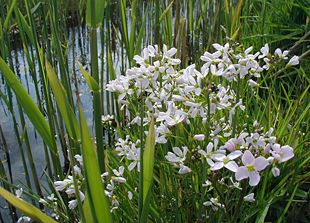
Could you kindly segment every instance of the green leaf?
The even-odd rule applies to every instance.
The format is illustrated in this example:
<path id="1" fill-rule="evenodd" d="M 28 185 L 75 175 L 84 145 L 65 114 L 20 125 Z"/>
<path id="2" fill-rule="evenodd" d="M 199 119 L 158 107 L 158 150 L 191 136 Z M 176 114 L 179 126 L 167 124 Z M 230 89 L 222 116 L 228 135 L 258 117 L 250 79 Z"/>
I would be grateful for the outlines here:
<path id="1" fill-rule="evenodd" d="M 14 8 L 17 1 L 16 0 L 12 0 L 14 1 L 12 2 L 8 12 L 6 18 L 4 22 L 4 25 L 3 26 L 6 31 L 9 27 L 9 24 L 12 13 Z"/>
<path id="2" fill-rule="evenodd" d="M 155 140 L 154 123 L 154 119 L 153 116 L 149 127 L 148 135 L 146 139 L 145 150 L 144 148 L 143 157 L 143 202 L 145 207 L 147 195 L 149 192 L 153 179 L 154 160 L 155 146 Z"/>
<path id="3" fill-rule="evenodd" d="M 80 69 L 88 85 L 91 90 L 91 91 L 95 92 L 99 92 L 100 90 L 100 88 L 98 84 L 94 78 L 85 70 L 81 64 L 79 64 Z"/>
<path id="4" fill-rule="evenodd" d="M 106 6 L 106 1 L 104 0 L 87 0 L 86 17 L 86 23 L 88 26 L 92 26 L 92 21 L 91 23 L 92 18 L 91 18 L 92 16 L 91 3 L 95 4 L 95 27 L 93 28 L 99 27 L 101 24 L 103 19 L 105 6 Z"/>
<path id="5" fill-rule="evenodd" d="M 87 124 L 82 110 L 81 105 L 79 105 L 80 126 L 82 139 L 82 149 L 83 159 L 85 170 L 87 189 L 91 212 L 94 219 L 96 219 L 98 223 L 111 223 L 112 220 L 108 203 L 104 193 L 104 190 L 99 169 L 98 161 L 96 157 L 95 150 L 91 139 L 88 130 Z"/>
<path id="6" fill-rule="evenodd" d="M 53 139 L 51 133 L 50 129 L 44 117 L 31 97 L 24 88 L 12 71 L 0 56 L 0 69 L 9 87 L 11 87 L 15 94 L 18 101 L 31 122 L 42 138 L 43 140 L 54 153 L 57 153 L 57 149 Z"/>
<path id="7" fill-rule="evenodd" d="M 154 117 L 152 117 L 147 137 L 143 154 L 143 204 L 142 211 L 139 222 L 147 222 L 148 217 L 148 213 L 150 209 L 150 203 L 152 192 L 151 187 L 152 189 L 153 179 L 154 160 L 155 146 L 155 138 L 154 121 Z"/>
<path id="8" fill-rule="evenodd" d="M 160 22 L 164 19 L 166 15 L 169 11 L 172 6 L 172 5 L 174 1 L 172 0 L 170 3 L 161 15 L 159 19 L 160 21 Z"/>
<path id="9" fill-rule="evenodd" d="M 88 223 L 92 223 L 94 222 L 93 220 L 92 213 L 90 207 L 89 199 L 88 197 L 88 193 L 87 195 L 86 193 L 84 202 L 83 206 L 83 210 L 86 222 Z"/>
<path id="10" fill-rule="evenodd" d="M 46 215 L 34 206 L 21 199 L 18 198 L 11 193 L 4 189 L 5 188 L 0 187 L 0 195 L 4 198 L 10 203 L 22 212 L 27 216 L 34 220 L 38 222 L 47 223 L 57 223 L 57 222 L 48 216 Z"/>
<path id="11" fill-rule="evenodd" d="M 272 204 L 273 199 L 272 197 L 264 207 L 265 208 L 261 210 L 263 211 L 259 211 L 261 212 L 257 215 L 257 218 L 256 223 L 264 223 L 265 221 L 265 219 L 266 217 L 271 204 Z"/>
<path id="12" fill-rule="evenodd" d="M 54 94 L 56 102 L 65 123 L 70 137 L 79 141 L 81 137 L 80 136 L 80 132 L 78 122 L 75 116 L 75 114 L 73 110 L 68 101 L 66 92 L 58 79 L 56 74 L 54 70 L 50 64 L 46 61 L 46 70 L 48 79 Z"/>

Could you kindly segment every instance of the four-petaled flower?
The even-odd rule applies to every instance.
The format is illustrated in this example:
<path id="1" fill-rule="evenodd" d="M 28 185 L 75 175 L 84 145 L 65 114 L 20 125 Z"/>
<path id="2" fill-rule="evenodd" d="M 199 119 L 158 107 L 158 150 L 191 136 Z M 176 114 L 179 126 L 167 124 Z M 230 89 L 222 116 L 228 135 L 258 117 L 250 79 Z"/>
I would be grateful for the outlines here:
<path id="1" fill-rule="evenodd" d="M 259 171 L 261 171 L 265 169 L 269 164 L 268 160 L 265 158 L 261 156 L 257 158 L 254 157 L 252 153 L 248 150 L 246 150 L 243 155 L 242 158 L 242 163 L 245 165 L 238 168 L 235 175 L 236 180 L 240 181 L 240 180 L 244 179 L 249 178 L 249 185 L 251 186 L 255 186 L 259 183 L 260 179 Z"/>

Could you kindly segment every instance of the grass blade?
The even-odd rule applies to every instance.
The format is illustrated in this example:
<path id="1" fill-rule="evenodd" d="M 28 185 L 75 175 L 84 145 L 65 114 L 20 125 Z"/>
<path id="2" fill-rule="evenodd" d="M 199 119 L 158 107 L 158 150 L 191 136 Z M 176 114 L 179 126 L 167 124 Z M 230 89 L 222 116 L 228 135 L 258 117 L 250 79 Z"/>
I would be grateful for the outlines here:
<path id="1" fill-rule="evenodd" d="M 34 206 L 21 199 L 18 198 L 11 193 L 4 189 L 5 188 L 0 187 L 0 195 L 4 198 L 10 203 L 22 212 L 27 216 L 36 221 L 44 223 L 57 223 L 57 222 L 53 220 L 53 219 L 46 215 Z"/>
<path id="2" fill-rule="evenodd" d="M 91 22 L 91 17 L 92 12 L 91 7 L 92 4 L 95 4 L 95 23 L 96 27 L 99 27 L 101 24 L 103 19 L 105 6 L 106 6 L 106 1 L 104 0 L 87 0 L 86 17 L 86 21 L 87 25 L 92 26 L 94 25 Z M 95 3 L 92 3 L 93 2 Z"/>
<path id="3" fill-rule="evenodd" d="M 94 78 L 85 70 L 81 64 L 79 64 L 79 65 L 81 72 L 85 79 L 91 91 L 95 92 L 99 92 L 100 90 L 100 88 L 98 84 Z"/>
<path id="4" fill-rule="evenodd" d="M 44 141 L 48 146 L 54 153 L 57 153 L 57 149 L 51 134 L 50 129 L 44 117 L 36 105 L 31 97 L 23 87 L 12 71 L 1 57 L 0 58 L 0 69 L 7 83 L 13 90 L 15 94 L 17 99 L 30 120 Z"/>
<path id="5" fill-rule="evenodd" d="M 88 131 L 87 124 L 81 107 L 79 104 L 80 125 L 82 140 L 82 145 L 83 163 L 84 161 L 86 179 L 88 195 L 90 206 L 92 210 L 93 218 L 97 220 L 98 223 L 108 223 L 112 222 L 110 211 L 107 200 L 105 196 L 102 184 L 98 163 L 96 156 L 94 147 Z"/>
<path id="6" fill-rule="evenodd" d="M 80 133 L 77 119 L 76 118 L 74 112 L 67 99 L 67 97 L 66 92 L 58 79 L 56 74 L 51 65 L 46 61 L 46 66 L 47 76 L 54 94 L 57 105 L 61 113 L 67 128 L 69 134 L 71 138 L 78 140 L 80 140 Z"/>
<path id="7" fill-rule="evenodd" d="M 153 179 L 154 159 L 155 147 L 155 138 L 154 123 L 154 119 L 153 116 L 149 127 L 148 135 L 146 139 L 145 148 L 143 154 L 143 207 L 140 222 L 146 222 L 147 217 L 147 213 L 149 209 L 150 206 L 151 188 L 152 183 Z"/>

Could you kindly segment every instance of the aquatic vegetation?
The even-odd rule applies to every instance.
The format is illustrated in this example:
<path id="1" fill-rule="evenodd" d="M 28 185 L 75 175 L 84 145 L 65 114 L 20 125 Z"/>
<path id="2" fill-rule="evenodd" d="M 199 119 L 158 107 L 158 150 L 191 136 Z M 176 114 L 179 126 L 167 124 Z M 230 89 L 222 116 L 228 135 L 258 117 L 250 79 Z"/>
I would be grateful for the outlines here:
<path id="1" fill-rule="evenodd" d="M 133 56 L 139 66 L 128 69 L 125 74 L 118 77 L 107 84 L 107 90 L 117 94 L 119 102 L 128 122 L 121 130 L 126 133 L 125 139 L 116 134 L 114 150 L 118 160 L 109 171 L 101 174 L 102 182 L 105 187 L 105 194 L 110 200 L 110 211 L 118 213 L 117 209 L 126 207 L 123 198 L 128 194 L 129 202 L 133 202 L 134 192 L 141 193 L 138 182 L 127 179 L 138 175 L 141 170 L 141 148 L 142 143 L 138 132 L 132 130 L 149 125 L 153 116 L 155 120 L 154 128 L 155 154 L 167 152 L 165 156 L 155 155 L 155 172 L 158 165 L 171 165 L 177 169 L 178 174 L 184 175 L 182 184 L 192 184 L 192 176 L 204 173 L 198 178 L 202 180 L 198 185 L 199 190 L 208 191 L 205 195 L 201 197 L 204 201 L 200 209 L 211 207 L 212 211 L 221 211 L 228 212 L 232 207 L 227 207 L 225 195 L 238 190 L 243 192 L 238 196 L 249 202 L 255 202 L 254 193 L 243 196 L 253 190 L 247 184 L 253 187 L 258 185 L 263 177 L 268 177 L 268 171 L 276 177 L 280 176 L 280 164 L 288 161 L 294 157 L 294 149 L 288 145 L 282 146 L 278 144 L 272 128 L 264 132 L 257 121 L 253 122 L 253 126 L 246 126 L 240 121 L 234 125 L 236 112 L 241 112 L 247 109 L 241 97 L 237 101 L 237 95 L 232 82 L 249 81 L 256 77 L 258 83 L 253 87 L 248 87 L 248 92 L 259 86 L 259 78 L 262 72 L 272 70 L 274 65 L 282 62 L 283 67 L 294 63 L 282 61 L 289 58 L 280 56 L 278 48 L 275 55 L 271 55 L 267 44 L 257 53 L 251 55 L 252 47 L 243 50 L 238 44 L 231 48 L 229 44 L 224 45 L 214 44 L 215 52 L 205 52 L 201 58 L 204 62 L 199 72 L 194 65 L 190 65 L 186 68 L 179 70 L 178 66 L 181 61 L 174 57 L 177 51 L 175 48 L 168 49 L 164 44 L 162 52 L 157 45 L 148 47 L 144 49 L 141 56 Z M 69 199 L 68 204 L 69 209 L 76 209 L 77 203 L 73 179 L 70 174 L 66 179 L 54 182 L 56 191 L 63 191 Z M 81 186 L 85 184 L 81 169 L 83 169 L 83 156 L 75 155 L 80 167 L 74 165 L 72 173 L 76 177 L 81 203 L 85 198 L 85 190 Z M 102 117 L 103 122 L 111 126 L 114 116 L 109 115 Z M 227 188 L 225 194 L 215 189 L 220 185 Z M 124 190 L 124 183 L 130 188 L 138 188 L 134 191 Z M 182 189 L 184 194 L 189 193 L 193 189 L 189 188 Z M 222 84 L 218 84 L 221 78 L 228 80 Z M 174 133 L 180 129 L 184 129 L 183 133 Z M 145 110 L 139 114 L 139 107 Z M 183 185 L 176 185 L 180 189 Z M 114 167 L 118 162 L 120 166 Z M 206 213 L 211 213 L 207 208 Z M 240 183 L 246 179 L 246 183 Z M 167 175 L 168 179 L 173 176 Z"/>
<path id="2" fill-rule="evenodd" d="M 308 222 L 309 216 L 309 138 L 310 109 L 309 98 L 309 7 L 304 1 L 222 0 L 158 0 L 154 1 L 132 0 L 80 1 L 0 0 L 0 85 L 0 196 L 0 222 L 232 222 Z"/>

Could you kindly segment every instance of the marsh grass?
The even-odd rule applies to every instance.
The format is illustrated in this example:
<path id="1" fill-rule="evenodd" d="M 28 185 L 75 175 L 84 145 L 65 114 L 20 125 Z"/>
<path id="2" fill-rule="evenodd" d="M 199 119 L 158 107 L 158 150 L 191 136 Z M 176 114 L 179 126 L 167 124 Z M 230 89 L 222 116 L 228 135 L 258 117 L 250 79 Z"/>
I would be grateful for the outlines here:
<path id="1" fill-rule="evenodd" d="M 117 100 L 118 95 L 105 91 L 106 84 L 135 65 L 134 56 L 149 44 L 174 46 L 179 49 L 178 55 L 183 69 L 190 63 L 201 65 L 200 56 L 207 50 L 212 50 L 212 43 L 231 41 L 241 42 L 245 47 L 252 46 L 257 50 L 266 43 L 270 44 L 272 52 L 277 48 L 292 48 L 291 53 L 301 55 L 301 66 L 281 70 L 271 76 L 263 76 L 260 89 L 254 94 L 246 83 L 239 81 L 234 87 L 240 97 L 245 97 L 248 109 L 243 113 L 236 112 L 234 123 L 235 133 L 238 120 L 246 120 L 249 126 L 256 119 L 265 128 L 273 127 L 280 141 L 295 148 L 295 158 L 287 164 L 283 164 L 281 177 L 275 178 L 267 172 L 256 192 L 257 201 L 246 214 L 240 210 L 244 191 L 225 197 L 225 204 L 238 203 L 226 213 L 220 212 L 214 213 L 211 217 L 219 222 L 263 222 L 267 221 L 290 222 L 296 219 L 305 223 L 310 214 L 302 211 L 303 205 L 308 206 L 309 180 L 309 139 L 310 108 L 309 47 L 309 5 L 306 1 L 256 0 L 247 1 L 179 0 L 169 1 L 163 0 L 145 1 L 141 0 L 99 1 L 94 0 L 84 1 L 46 1 L 32 0 L 18 1 L 0 0 L 0 46 L 0 65 L 2 84 L 0 88 L 1 105 L 12 119 L 13 136 L 18 144 L 19 154 L 26 179 L 15 179 L 10 166 L 10 151 L 0 127 L 0 142 L 5 154 L 0 167 L 2 187 L 14 194 L 17 188 L 12 185 L 25 180 L 30 202 L 48 214 L 50 210 L 37 201 L 53 191 L 60 201 L 61 219 L 66 222 L 79 219 L 83 222 L 134 221 L 167 221 L 188 222 L 206 213 L 201 206 L 208 191 L 202 190 L 200 183 L 205 181 L 208 173 L 201 167 L 201 174 L 193 174 L 190 183 L 165 162 L 160 162 L 172 146 L 179 146 L 186 142 L 188 132 L 193 131 L 181 125 L 174 130 L 175 139 L 168 145 L 160 146 L 153 151 L 151 126 L 141 126 L 126 133 L 127 113 L 121 110 Z M 116 116 L 113 124 L 119 137 L 129 134 L 140 140 L 144 151 L 140 153 L 141 170 L 140 175 L 128 171 L 124 191 L 131 191 L 134 195 L 132 203 L 126 201 L 127 197 L 124 192 L 121 199 L 126 205 L 110 215 L 108 202 L 100 185 L 100 173 L 119 167 L 119 160 L 114 151 L 114 131 L 103 129 L 101 117 L 104 113 Z M 86 179 L 86 199 L 83 204 L 78 195 L 78 211 L 68 210 L 67 201 L 55 189 L 52 182 L 63 179 L 70 174 L 76 164 L 74 156 L 83 153 L 85 161 L 84 175 Z M 84 67 L 72 62 L 73 72 L 68 59 L 68 49 L 71 41 L 68 37 L 68 15 L 76 13 L 77 24 L 83 27 L 88 26 L 89 38 L 78 41 L 89 41 L 90 54 Z M 19 42 L 26 57 L 36 97 L 30 98 L 26 88 L 20 82 L 12 56 L 14 41 Z M 93 126 L 90 136 L 83 115 L 83 101 L 79 101 L 77 74 L 82 73 L 93 95 Z M 49 187 L 43 189 L 36 162 L 33 158 L 32 142 L 27 132 L 33 126 L 44 142 L 43 146 L 46 168 L 44 174 Z M 133 113 L 145 118 L 145 108 L 141 103 Z M 18 220 L 15 207 L 8 205 L 12 221 Z M 2 189 L 1 195 L 14 205 L 16 200 Z M 195 123 L 196 130 L 203 131 L 210 135 L 210 130 Z M 74 191 L 78 194 L 78 181 L 74 178 Z M 220 184 L 216 186 L 221 195 L 226 193 Z M 23 211 L 27 204 L 15 206 Z M 132 185 L 139 185 L 137 193 Z M 83 68 L 90 68 L 91 75 Z M 183 193 L 190 188 L 191 194 Z M 143 133 L 149 129 L 149 136 Z M 72 85 L 72 72 L 75 76 Z M 158 194 L 163 198 L 156 200 Z M 5 221 L 2 213 L 0 220 Z"/>

